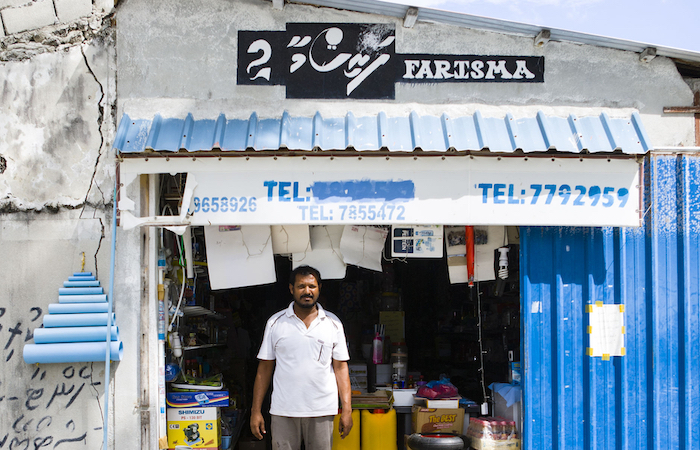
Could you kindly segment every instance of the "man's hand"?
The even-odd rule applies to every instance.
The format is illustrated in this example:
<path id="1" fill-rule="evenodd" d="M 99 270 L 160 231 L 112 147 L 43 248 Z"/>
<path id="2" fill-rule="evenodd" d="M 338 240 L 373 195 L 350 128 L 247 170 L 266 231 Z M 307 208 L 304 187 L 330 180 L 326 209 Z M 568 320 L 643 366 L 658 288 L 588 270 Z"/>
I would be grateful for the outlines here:
<path id="1" fill-rule="evenodd" d="M 250 429 L 252 433 L 257 439 L 261 440 L 266 432 L 264 419 L 261 411 L 263 400 L 268 389 L 275 365 L 275 360 L 260 360 L 258 365 L 253 392 L 253 399 L 251 409 Z"/>
<path id="2" fill-rule="evenodd" d="M 264 419 L 261 413 L 257 412 L 252 412 L 250 420 L 250 426 L 252 434 L 259 440 L 263 439 L 263 435 L 266 434 L 265 424 Z"/>
<path id="3" fill-rule="evenodd" d="M 340 361 L 333 359 L 332 362 L 338 388 L 341 405 L 341 414 L 339 422 L 339 431 L 341 438 L 345 438 L 350 432 L 353 425 L 351 399 L 351 385 L 349 375 L 349 369 L 346 361 Z"/>
<path id="4" fill-rule="evenodd" d="M 339 433 L 342 439 L 349 435 L 351 430 L 353 426 L 353 421 L 351 411 L 342 410 L 339 422 Z"/>

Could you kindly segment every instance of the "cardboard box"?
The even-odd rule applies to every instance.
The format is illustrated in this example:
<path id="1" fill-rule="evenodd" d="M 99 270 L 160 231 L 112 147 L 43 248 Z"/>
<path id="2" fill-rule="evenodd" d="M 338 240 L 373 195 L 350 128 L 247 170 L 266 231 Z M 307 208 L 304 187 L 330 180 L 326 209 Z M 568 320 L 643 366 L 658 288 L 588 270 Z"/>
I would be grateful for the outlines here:
<path id="1" fill-rule="evenodd" d="M 367 364 L 365 363 L 358 363 L 352 362 L 348 364 L 349 372 L 349 376 L 367 377 L 368 373 Z"/>
<path id="2" fill-rule="evenodd" d="M 418 403 L 414 397 L 418 389 L 414 388 L 412 389 L 394 389 L 392 392 L 394 400 L 393 406 L 411 406 Z"/>
<path id="3" fill-rule="evenodd" d="M 385 334 L 389 336 L 392 342 L 401 342 L 405 340 L 405 311 L 379 311 L 379 322 L 385 326 Z M 389 345 L 386 341 L 384 345 Z"/>
<path id="4" fill-rule="evenodd" d="M 368 385 L 368 381 L 366 376 L 355 376 L 351 375 L 350 377 L 352 390 L 358 390 L 362 392 L 366 392 L 367 390 Z"/>
<path id="5" fill-rule="evenodd" d="M 413 405 L 412 410 L 412 431 L 416 433 L 441 432 L 448 432 L 462 434 L 463 426 L 464 409 L 460 408 L 429 408 L 418 405 Z"/>
<path id="6" fill-rule="evenodd" d="M 509 362 L 509 372 L 508 381 L 509 383 L 519 385 L 521 381 L 521 369 L 520 362 Z"/>
<path id="7" fill-rule="evenodd" d="M 185 445 L 195 449 L 217 450 L 221 442 L 220 417 L 220 408 L 199 407 L 197 408 L 168 408 L 166 412 L 168 444 L 168 448 L 173 450 L 178 446 Z"/>
<path id="8" fill-rule="evenodd" d="M 169 408 L 177 408 L 214 407 L 229 407 L 229 391 L 210 391 L 188 392 L 169 392 L 166 396 L 166 403 Z"/>
<path id="9" fill-rule="evenodd" d="M 443 399 L 430 399 L 423 397 L 416 397 L 416 403 L 421 404 L 429 408 L 441 408 L 454 409 L 459 407 L 460 396 L 456 397 Z"/>

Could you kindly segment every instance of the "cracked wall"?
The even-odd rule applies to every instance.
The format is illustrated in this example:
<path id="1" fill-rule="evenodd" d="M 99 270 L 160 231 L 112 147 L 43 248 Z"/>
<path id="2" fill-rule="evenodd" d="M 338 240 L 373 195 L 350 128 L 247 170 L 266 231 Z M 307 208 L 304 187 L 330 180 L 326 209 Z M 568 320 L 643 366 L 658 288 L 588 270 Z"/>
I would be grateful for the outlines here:
<path id="1" fill-rule="evenodd" d="M 82 269 L 96 273 L 104 288 L 109 286 L 113 189 L 115 180 L 115 161 L 110 144 L 115 132 L 116 63 L 112 11 L 109 1 L 61 0 L 37 0 L 33 2 L 0 0 L 0 215 L 0 269 L 4 276 L 0 288 L 0 422 L 7 425 L 0 430 L 0 448 L 101 448 L 103 438 L 104 390 L 104 362 L 26 365 L 21 357 L 24 344 L 32 341 L 34 329 L 40 327 L 49 304 L 57 302 L 58 289 L 71 274 Z M 138 425 L 132 413 L 138 390 L 134 381 L 111 384 L 110 438 L 114 440 L 116 419 L 138 436 Z M 127 365 L 111 364 L 112 382 L 116 381 L 120 372 L 136 370 Z M 114 311 L 128 321 L 128 306 L 115 299 Z M 133 353 L 138 346 L 119 329 L 126 347 Z M 122 281 L 117 285 L 120 292 L 134 291 L 132 282 L 127 288 Z M 128 410 L 128 414 L 115 415 L 114 407 Z M 127 439 L 124 448 L 138 448 Z"/>
<path id="2" fill-rule="evenodd" d="M 105 165 L 101 155 L 109 150 L 105 148 L 104 132 L 114 126 L 106 122 L 104 111 L 107 99 L 104 87 L 89 64 L 102 65 L 109 63 L 109 51 L 97 43 L 83 43 L 56 53 L 40 54 L 29 60 L 4 63 L 0 68 L 0 103 L 4 112 L 0 117 L 0 153 L 5 161 L 0 184 L 0 211 L 34 210 L 41 211 L 47 208 L 81 208 L 87 204 L 92 207 L 102 208 L 111 201 L 111 188 L 113 177 L 113 164 Z"/>

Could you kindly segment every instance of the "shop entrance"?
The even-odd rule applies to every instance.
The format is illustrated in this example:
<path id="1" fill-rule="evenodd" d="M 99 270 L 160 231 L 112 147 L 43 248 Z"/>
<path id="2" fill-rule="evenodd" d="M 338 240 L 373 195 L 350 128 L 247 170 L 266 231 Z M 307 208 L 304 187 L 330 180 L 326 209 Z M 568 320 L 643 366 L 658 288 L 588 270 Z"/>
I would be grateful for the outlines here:
<path id="1" fill-rule="evenodd" d="M 509 250 L 507 277 L 473 282 L 473 286 L 452 280 L 446 252 L 435 258 L 391 257 L 391 239 L 386 240 L 381 259 L 381 272 L 348 264 L 344 278 L 323 280 L 320 302 L 326 309 L 338 315 L 345 327 L 352 363 L 367 366 L 367 373 L 353 376 L 353 390 L 362 393 L 385 389 L 412 387 L 419 383 L 447 378 L 471 404 L 466 416 L 494 415 L 501 406 L 496 400 L 497 396 L 489 385 L 512 382 L 514 363 L 520 362 L 520 308 L 518 227 L 501 227 L 500 240 L 505 234 Z M 181 259 L 181 238 L 165 230 L 163 235 L 164 253 L 172 270 L 170 274 L 172 280 L 165 306 L 170 312 L 172 331 L 176 331 L 181 340 L 182 352 L 173 352 L 172 343 L 166 353 L 166 364 L 174 382 L 169 384 L 169 392 L 182 386 L 183 380 L 213 388 L 223 383 L 229 394 L 229 406 L 222 409 L 223 436 L 232 436 L 231 449 L 238 441 L 244 446 L 253 439 L 247 425 L 257 361 L 256 356 L 267 318 L 274 313 L 287 307 L 291 299 L 287 283 L 293 265 L 291 255 L 274 255 L 276 282 L 228 289 L 211 289 L 204 227 L 191 227 L 194 277 L 186 279 L 184 291 L 180 286 L 185 267 Z M 405 352 L 408 363 L 405 377 L 395 384 L 391 378 L 384 379 L 372 362 L 372 343 L 377 327 L 382 325 L 387 337 L 383 348 L 382 365 L 391 367 L 392 354 L 399 347 Z M 171 193 L 184 183 L 176 177 L 163 176 L 161 202 L 177 212 L 177 196 Z M 397 438 L 410 433 L 410 407 L 398 415 Z M 500 242 L 491 245 L 493 273 L 497 275 Z M 520 412 L 509 412 L 519 420 Z M 403 449 L 401 437 L 396 445 Z"/>

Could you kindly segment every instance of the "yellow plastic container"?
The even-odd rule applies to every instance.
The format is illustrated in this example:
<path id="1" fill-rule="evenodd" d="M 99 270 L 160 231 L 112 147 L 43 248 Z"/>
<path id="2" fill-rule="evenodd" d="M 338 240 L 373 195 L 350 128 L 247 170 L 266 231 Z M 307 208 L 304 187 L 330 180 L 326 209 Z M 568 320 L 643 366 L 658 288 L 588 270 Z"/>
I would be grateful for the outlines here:
<path id="1" fill-rule="evenodd" d="M 361 431 L 361 446 L 362 450 L 397 450 L 397 418 L 395 409 L 391 409 L 384 413 L 375 413 L 370 410 L 362 410 L 361 415 L 362 426 Z"/>
<path id="2" fill-rule="evenodd" d="M 339 414 L 334 417 L 334 425 L 332 445 L 332 450 L 360 450 L 361 423 L 359 410 L 353 410 L 352 413 L 353 426 L 348 436 L 343 439 L 341 439 L 338 429 L 339 427 L 339 420 L 340 416 Z"/>

